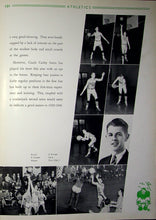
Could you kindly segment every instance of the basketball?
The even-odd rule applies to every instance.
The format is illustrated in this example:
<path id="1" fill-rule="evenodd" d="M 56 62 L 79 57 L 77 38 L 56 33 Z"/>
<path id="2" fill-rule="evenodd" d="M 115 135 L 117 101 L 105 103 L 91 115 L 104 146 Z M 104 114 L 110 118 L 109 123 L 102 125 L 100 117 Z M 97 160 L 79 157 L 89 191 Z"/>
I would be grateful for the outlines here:
<path id="1" fill-rule="evenodd" d="M 91 35 L 91 33 L 88 33 L 87 36 L 90 37 Z"/>
<path id="2" fill-rule="evenodd" d="M 79 135 L 76 137 L 77 141 L 80 141 L 82 138 L 83 137 Z"/>
<path id="3" fill-rule="evenodd" d="M 96 172 L 94 168 L 90 168 L 89 170 L 90 174 L 94 174 Z"/>

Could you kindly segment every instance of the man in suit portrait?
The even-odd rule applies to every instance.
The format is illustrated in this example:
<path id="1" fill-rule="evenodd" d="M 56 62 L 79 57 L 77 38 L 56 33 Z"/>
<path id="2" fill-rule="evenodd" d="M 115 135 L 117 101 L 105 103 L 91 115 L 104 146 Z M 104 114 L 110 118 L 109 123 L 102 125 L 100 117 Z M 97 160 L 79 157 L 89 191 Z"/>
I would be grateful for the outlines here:
<path id="1" fill-rule="evenodd" d="M 106 136 L 112 151 L 111 155 L 108 156 L 101 159 L 99 163 L 100 164 L 115 164 L 113 165 L 120 164 L 127 164 L 128 158 L 128 151 L 125 146 L 125 142 L 127 141 L 129 137 L 128 130 L 128 125 L 123 119 L 119 118 L 116 118 L 107 124 L 106 130 L 107 132 Z"/>

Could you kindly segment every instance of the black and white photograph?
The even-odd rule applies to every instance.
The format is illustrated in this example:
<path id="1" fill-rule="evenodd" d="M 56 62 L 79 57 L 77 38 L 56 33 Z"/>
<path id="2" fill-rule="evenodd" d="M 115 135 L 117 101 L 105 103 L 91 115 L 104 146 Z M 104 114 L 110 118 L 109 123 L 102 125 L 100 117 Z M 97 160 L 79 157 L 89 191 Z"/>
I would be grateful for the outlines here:
<path id="1" fill-rule="evenodd" d="M 126 172 L 127 166 L 125 165 L 102 165 L 82 166 L 82 165 L 71 166 L 57 167 L 58 170 L 57 175 L 57 214 L 84 213 L 104 213 L 115 212 L 117 213 L 122 211 L 123 200 L 124 196 L 124 189 Z"/>
<path id="2" fill-rule="evenodd" d="M 116 15 L 95 15 L 87 14 L 86 17 L 85 25 L 84 30 L 84 34 L 82 52 L 81 63 L 92 63 L 105 64 L 110 63 L 111 49 L 112 45 L 113 33 Z"/>
<path id="3" fill-rule="evenodd" d="M 0 0 L 0 25 L 1 29 L 0 40 L 0 220 L 105 220 L 156 219 L 156 122 L 156 85 L 156 0 L 6 0 Z"/>
<path id="4" fill-rule="evenodd" d="M 114 164 L 116 165 L 121 164 L 128 164 L 129 150 L 130 137 L 132 125 L 132 116 L 130 115 L 105 115 L 103 125 L 102 132 L 100 149 L 99 156 L 99 164 Z"/>
<path id="5" fill-rule="evenodd" d="M 105 101 L 108 75 L 109 66 L 107 65 L 94 65 L 96 66 L 92 67 L 89 65 L 81 65 L 80 70 L 78 84 L 77 94 L 76 105 L 75 114 L 103 114 Z"/>
<path id="6" fill-rule="evenodd" d="M 108 114 L 133 114 L 134 110 L 135 100 L 137 85 L 139 66 L 137 65 L 112 65 L 111 68 L 109 77 L 108 81 L 107 92 L 106 104 L 105 113 Z"/>
<path id="7" fill-rule="evenodd" d="M 112 51 L 112 58 L 111 63 L 114 64 L 139 64 L 140 62 L 141 51 L 143 38 L 144 25 L 145 21 L 145 16 L 131 15 L 117 15 L 116 17 L 116 21 L 114 35 Z"/>
<path id="8" fill-rule="evenodd" d="M 102 115 L 96 116 L 88 116 L 78 115 L 80 116 L 75 116 L 73 127 L 73 128 L 70 153 L 69 160 L 69 165 L 74 165 L 93 164 L 97 164 L 98 160 L 99 150 L 101 135 L 103 117 Z"/>
<path id="9" fill-rule="evenodd" d="M 56 214 L 56 188 L 57 184 L 56 177 L 56 167 L 35 167 L 30 166 L 26 167 L 0 167 L 0 213 L 2 215 L 24 215 L 28 216 L 33 215 L 37 215 Z"/>

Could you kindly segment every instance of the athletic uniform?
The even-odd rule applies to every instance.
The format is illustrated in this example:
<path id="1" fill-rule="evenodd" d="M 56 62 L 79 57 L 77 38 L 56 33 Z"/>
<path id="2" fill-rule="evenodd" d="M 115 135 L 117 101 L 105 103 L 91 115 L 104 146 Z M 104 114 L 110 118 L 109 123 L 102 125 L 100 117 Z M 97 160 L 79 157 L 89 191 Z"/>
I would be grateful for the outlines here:
<path id="1" fill-rule="evenodd" d="M 32 193 L 32 206 L 34 209 L 35 213 L 37 213 L 39 209 L 39 205 L 38 192 L 36 191 Z"/>
<path id="2" fill-rule="evenodd" d="M 81 189 L 83 185 L 83 182 L 79 179 L 77 179 L 75 184 L 73 185 L 72 190 L 73 192 L 77 194 L 81 192 Z"/>
<path id="3" fill-rule="evenodd" d="M 95 32 L 90 36 L 96 38 L 94 40 L 93 51 L 91 53 L 90 57 L 91 61 L 93 58 L 93 54 L 95 51 L 97 46 L 98 47 L 99 47 L 102 53 L 102 59 L 106 61 L 106 57 L 105 59 L 102 43 L 101 38 L 102 38 L 108 43 L 109 43 L 102 34 L 102 33 L 98 31 L 98 26 L 97 28 L 96 26 L 95 31 Z"/>
<path id="4" fill-rule="evenodd" d="M 45 204 L 45 201 L 44 201 L 46 198 L 47 197 L 43 194 L 39 194 L 39 198 L 38 196 L 39 202 L 39 206 L 41 206 Z"/>
<path id="5" fill-rule="evenodd" d="M 127 36 L 123 36 L 122 34 L 121 39 L 121 44 L 122 54 L 126 54 L 128 49 L 128 46 L 127 48 L 128 44 L 128 37 Z"/>
<path id="6" fill-rule="evenodd" d="M 126 81 L 123 77 L 119 76 L 120 77 L 117 77 L 119 88 L 119 94 L 122 94 L 122 89 L 125 95 L 127 92 Z"/>
<path id="7" fill-rule="evenodd" d="M 102 34 L 101 32 L 95 32 L 91 35 L 95 37 L 93 49 L 94 52 L 97 46 L 98 47 L 101 49 L 102 52 L 103 48 L 101 40 Z"/>
<path id="8" fill-rule="evenodd" d="M 91 101 L 90 100 L 91 95 L 94 95 L 92 96 L 96 99 L 95 100 L 98 98 L 97 95 L 95 88 L 96 83 L 96 79 L 93 79 L 92 78 L 88 79 L 88 80 L 87 84 L 88 82 L 87 91 L 87 101 Z"/>
<path id="9" fill-rule="evenodd" d="M 39 193 L 38 197 L 39 207 L 42 206 L 45 213 L 46 213 L 45 204 L 46 197 L 44 193 L 40 192 Z"/>
<path id="10" fill-rule="evenodd" d="M 100 208 L 102 201 L 103 201 L 105 197 L 104 192 L 104 184 L 102 183 L 96 183 L 98 196 L 98 205 Z"/>
<path id="11" fill-rule="evenodd" d="M 24 204 L 25 214 L 27 215 L 31 215 L 32 203 L 31 199 L 31 195 L 25 195 L 27 194 L 23 195 L 23 204 L 24 202 L 23 206 Z"/>
<path id="12" fill-rule="evenodd" d="M 79 198 L 79 194 L 80 195 L 83 184 L 83 180 L 79 178 L 77 178 L 75 183 L 72 187 L 70 199 L 69 204 L 69 206 L 72 206 L 73 203 L 73 207 L 76 211 L 77 209 L 78 202 Z"/>
<path id="13" fill-rule="evenodd" d="M 96 142 L 96 137 L 92 134 L 90 132 L 86 132 L 84 136 L 85 141 L 86 140 L 90 140 L 89 144 L 87 145 L 90 147 L 94 147 L 94 143 Z"/>

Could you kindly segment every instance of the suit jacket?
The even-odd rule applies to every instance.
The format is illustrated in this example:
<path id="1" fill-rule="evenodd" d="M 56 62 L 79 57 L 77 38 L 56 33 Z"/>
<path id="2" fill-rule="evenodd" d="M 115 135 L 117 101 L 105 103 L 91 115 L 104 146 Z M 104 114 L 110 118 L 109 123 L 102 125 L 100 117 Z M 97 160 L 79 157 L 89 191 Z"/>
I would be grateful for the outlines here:
<path id="1" fill-rule="evenodd" d="M 128 152 L 126 148 L 126 151 L 118 163 L 119 164 L 127 164 L 129 152 Z M 99 163 L 100 164 L 110 164 L 111 159 L 112 155 L 110 155 L 106 157 L 101 159 Z"/>

